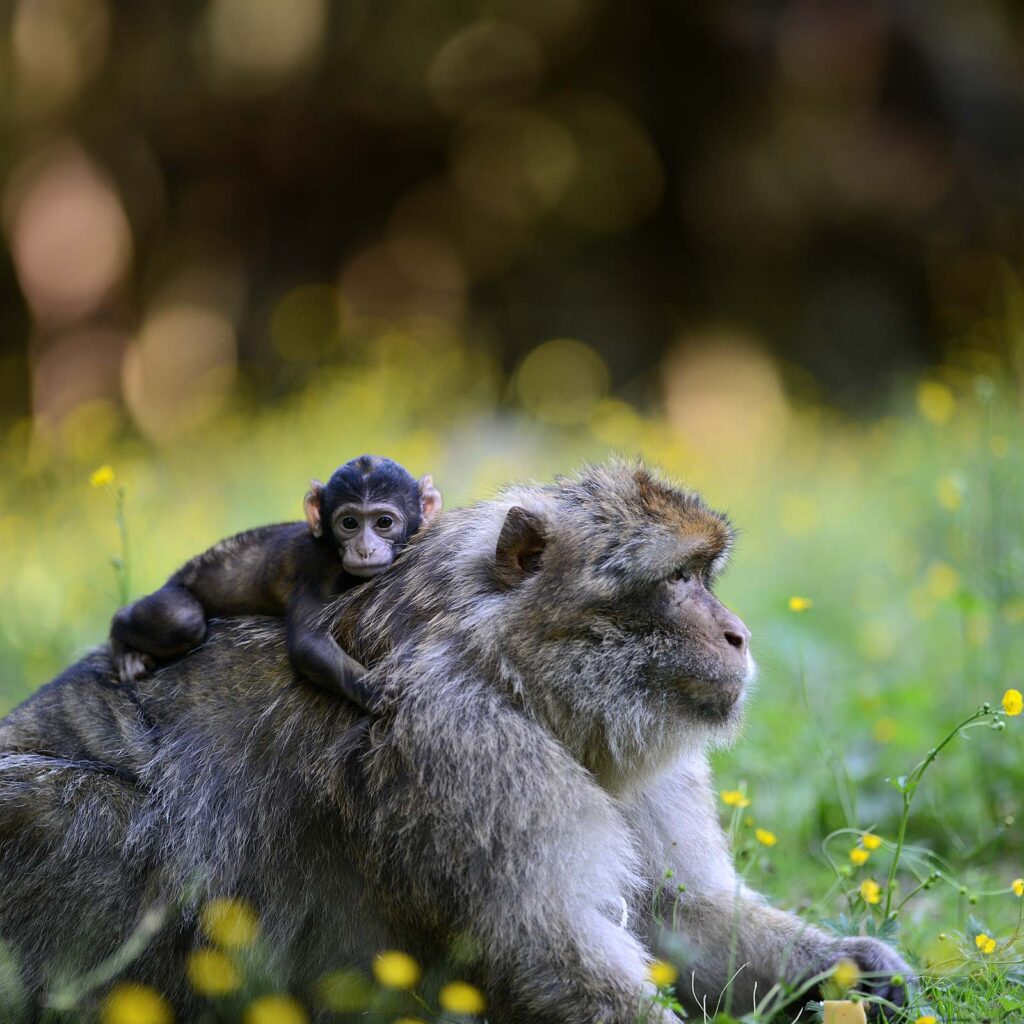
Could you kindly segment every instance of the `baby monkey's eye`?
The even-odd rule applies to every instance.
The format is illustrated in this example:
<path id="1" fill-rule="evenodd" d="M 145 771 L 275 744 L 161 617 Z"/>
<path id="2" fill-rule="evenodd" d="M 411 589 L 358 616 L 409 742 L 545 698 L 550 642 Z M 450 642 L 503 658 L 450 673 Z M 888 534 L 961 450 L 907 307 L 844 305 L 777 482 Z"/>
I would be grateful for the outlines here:
<path id="1" fill-rule="evenodd" d="M 690 582 L 693 574 L 691 569 L 688 567 L 681 567 L 674 572 L 670 578 L 671 582 L 681 582 L 686 583 Z"/>
<path id="2" fill-rule="evenodd" d="M 358 528 L 358 522 L 356 518 L 352 516 L 344 516 L 341 521 L 341 525 L 347 530 L 354 530 Z"/>
<path id="3" fill-rule="evenodd" d="M 391 516 L 383 515 L 378 518 L 376 522 L 377 527 L 381 529 L 388 529 L 393 525 L 394 521 Z"/>

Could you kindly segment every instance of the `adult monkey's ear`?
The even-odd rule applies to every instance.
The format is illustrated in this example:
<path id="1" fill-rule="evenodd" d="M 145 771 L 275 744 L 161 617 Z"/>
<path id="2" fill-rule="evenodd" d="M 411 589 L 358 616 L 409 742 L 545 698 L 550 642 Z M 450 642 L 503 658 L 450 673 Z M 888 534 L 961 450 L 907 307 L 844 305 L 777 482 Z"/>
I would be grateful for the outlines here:
<path id="1" fill-rule="evenodd" d="M 417 483 L 420 499 L 421 517 L 424 525 L 428 524 L 443 507 L 443 500 L 441 492 L 435 486 L 431 475 L 427 474 L 420 478 Z"/>
<path id="2" fill-rule="evenodd" d="M 324 484 L 318 480 L 313 479 L 310 484 L 310 488 L 305 496 L 304 503 L 305 516 L 307 521 L 310 533 L 315 537 L 322 537 L 323 529 L 321 518 L 321 509 L 324 490 Z"/>
<path id="3" fill-rule="evenodd" d="M 544 520 L 538 515 L 519 506 L 513 506 L 507 514 L 497 541 L 495 556 L 495 574 L 499 581 L 509 586 L 516 586 L 529 576 L 539 571 L 547 540 Z"/>

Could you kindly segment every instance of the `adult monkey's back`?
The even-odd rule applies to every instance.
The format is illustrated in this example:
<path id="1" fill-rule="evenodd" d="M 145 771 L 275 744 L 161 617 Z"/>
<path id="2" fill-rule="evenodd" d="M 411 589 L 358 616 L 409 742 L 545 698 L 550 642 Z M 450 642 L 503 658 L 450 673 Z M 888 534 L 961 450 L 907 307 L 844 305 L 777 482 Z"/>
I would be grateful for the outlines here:
<path id="1" fill-rule="evenodd" d="M 661 482 L 644 469 L 615 464 L 552 485 L 511 491 L 500 501 L 444 514 L 393 567 L 337 606 L 343 645 L 374 662 L 386 699 L 386 713 L 372 725 L 292 679 L 277 625 L 266 620 L 223 627 L 202 649 L 158 675 L 136 699 L 109 687 L 109 662 L 95 655 L 9 716 L 0 733 L 0 930 L 36 972 L 72 949 L 80 967 L 117 945 L 148 901 L 179 896 L 198 877 L 210 895 L 239 895 L 257 904 L 271 945 L 296 984 L 386 947 L 403 947 L 429 962 L 458 937 L 480 957 L 468 971 L 488 992 L 495 1023 L 633 1024 L 644 993 L 646 964 L 659 937 L 651 906 L 681 933 L 695 975 L 679 987 L 715 1005 L 734 965 L 733 1012 L 767 993 L 777 979 L 810 977 L 845 957 L 878 974 L 881 994 L 898 1001 L 903 991 L 887 979 L 908 969 L 890 948 L 870 939 L 836 939 L 766 905 L 737 882 L 715 811 L 705 749 L 735 730 L 750 665 L 747 630 L 709 591 L 731 543 L 730 526 L 694 495 Z M 187 999 L 180 961 L 192 941 L 192 916 L 186 911 L 126 973 Z M 665 896 L 660 882 L 670 867 L 686 891 Z"/>

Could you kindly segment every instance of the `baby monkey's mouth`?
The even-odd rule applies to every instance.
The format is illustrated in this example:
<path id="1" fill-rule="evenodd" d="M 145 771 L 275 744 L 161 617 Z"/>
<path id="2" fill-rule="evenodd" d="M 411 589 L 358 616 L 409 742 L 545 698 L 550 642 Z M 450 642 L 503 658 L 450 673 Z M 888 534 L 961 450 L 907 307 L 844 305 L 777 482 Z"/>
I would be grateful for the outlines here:
<path id="1" fill-rule="evenodd" d="M 371 578 L 381 573 L 391 566 L 391 561 L 386 562 L 372 564 L 360 563 L 354 565 L 350 565 L 343 563 L 344 568 L 350 575 L 362 578 Z"/>

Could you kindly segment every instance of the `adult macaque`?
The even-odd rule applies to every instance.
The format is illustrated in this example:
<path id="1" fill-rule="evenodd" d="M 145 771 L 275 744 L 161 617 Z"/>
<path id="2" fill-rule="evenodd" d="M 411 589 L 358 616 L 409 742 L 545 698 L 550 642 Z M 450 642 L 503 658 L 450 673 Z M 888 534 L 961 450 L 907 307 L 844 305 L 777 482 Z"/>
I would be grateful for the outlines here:
<path id="1" fill-rule="evenodd" d="M 328 600 L 387 569 L 414 533 L 440 510 L 443 498 L 428 475 L 416 481 L 402 466 L 388 459 L 363 454 L 337 469 L 325 485 L 315 479 L 305 498 L 306 521 L 260 527 L 228 538 L 186 563 L 158 591 L 118 611 L 110 627 L 122 682 L 134 682 L 158 661 L 175 657 L 195 647 L 206 635 L 208 618 L 253 614 L 286 615 L 288 654 L 296 671 L 315 685 L 343 696 L 369 712 L 374 696 L 363 686 L 364 669 L 317 623 Z"/>
<path id="2" fill-rule="evenodd" d="M 431 970 L 467 977 L 486 990 L 490 1024 L 669 1024 L 676 1017 L 651 1002 L 646 968 L 668 933 L 686 953 L 679 998 L 711 1013 L 730 984 L 733 1014 L 745 1013 L 779 981 L 796 984 L 853 959 L 871 989 L 899 1004 L 908 967 L 890 947 L 872 938 L 839 938 L 771 907 L 738 880 L 717 814 L 706 750 L 736 731 L 752 665 L 747 628 L 711 594 L 731 543 L 730 526 L 694 494 L 663 482 L 642 467 L 614 464 L 544 487 L 515 488 L 496 501 L 451 512 L 418 538 L 394 568 L 336 601 L 337 639 L 369 665 L 382 698 L 379 718 L 360 718 L 348 703 L 315 701 L 308 690 L 279 685 L 289 672 L 285 633 L 274 620 L 218 624 L 203 647 L 130 690 L 110 686 L 116 675 L 105 653 L 93 654 L 0 723 L 0 935 L 20 956 L 26 983 L 37 1000 L 55 971 L 87 971 L 119 945 L 152 901 L 191 900 L 122 975 L 165 991 L 183 1020 L 201 1012 L 181 966 L 188 949 L 203 942 L 192 908 L 205 896 L 237 896 L 257 908 L 275 970 L 293 992 L 311 992 L 322 973 L 349 964 L 366 965 L 380 949 L 405 949 Z M 686 889 L 664 892 L 667 868 Z M 444 962 L 455 938 L 464 959 Z"/>

